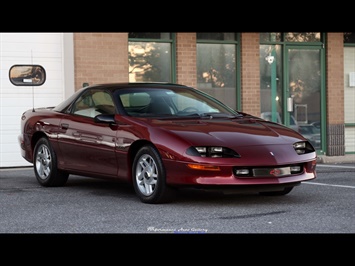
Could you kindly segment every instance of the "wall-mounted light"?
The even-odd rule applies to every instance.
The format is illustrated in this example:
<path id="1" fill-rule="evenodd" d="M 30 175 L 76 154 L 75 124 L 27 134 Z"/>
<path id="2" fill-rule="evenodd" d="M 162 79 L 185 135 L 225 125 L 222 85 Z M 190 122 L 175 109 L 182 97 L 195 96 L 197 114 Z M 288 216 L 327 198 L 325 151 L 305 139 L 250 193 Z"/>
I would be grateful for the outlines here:
<path id="1" fill-rule="evenodd" d="M 274 61 L 275 57 L 270 55 L 270 54 L 264 59 L 270 64 L 272 64 Z"/>

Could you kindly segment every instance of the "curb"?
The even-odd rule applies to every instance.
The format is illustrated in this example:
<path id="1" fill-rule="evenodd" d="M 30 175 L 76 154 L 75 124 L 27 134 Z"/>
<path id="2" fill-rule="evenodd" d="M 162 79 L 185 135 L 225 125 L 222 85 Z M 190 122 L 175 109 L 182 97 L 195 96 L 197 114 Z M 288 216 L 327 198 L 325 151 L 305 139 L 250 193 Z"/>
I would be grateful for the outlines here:
<path id="1" fill-rule="evenodd" d="M 348 155 L 340 156 L 327 156 L 321 155 L 317 156 L 317 163 L 324 164 L 330 164 L 347 163 L 354 164 L 355 166 L 355 154 L 346 154 Z"/>

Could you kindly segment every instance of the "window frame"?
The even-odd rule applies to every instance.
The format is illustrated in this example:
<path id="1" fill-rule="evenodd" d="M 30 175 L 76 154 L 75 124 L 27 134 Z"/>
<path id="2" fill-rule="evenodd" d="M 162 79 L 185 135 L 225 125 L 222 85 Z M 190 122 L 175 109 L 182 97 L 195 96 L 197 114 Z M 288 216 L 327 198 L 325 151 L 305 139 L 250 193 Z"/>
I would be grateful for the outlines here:
<path id="1" fill-rule="evenodd" d="M 224 40 L 204 39 L 198 39 L 197 36 L 197 31 L 196 34 L 196 56 L 197 54 L 197 44 L 231 44 L 235 45 L 236 49 L 236 63 L 235 67 L 236 71 L 235 70 L 236 80 L 236 110 L 241 110 L 242 106 L 241 91 L 241 49 L 240 45 L 241 41 L 241 34 L 238 32 L 234 32 L 235 36 L 235 40 Z M 196 57 L 196 64 L 198 59 Z"/>
<path id="2" fill-rule="evenodd" d="M 176 83 L 176 33 L 172 32 L 170 32 L 170 39 L 159 39 L 151 38 L 153 39 L 146 38 L 128 38 L 128 47 L 131 42 L 142 42 L 163 43 L 167 43 L 171 45 L 171 59 L 170 57 L 171 63 L 171 70 L 170 77 L 171 83 Z M 128 37 L 129 37 L 129 33 L 128 32 Z"/>

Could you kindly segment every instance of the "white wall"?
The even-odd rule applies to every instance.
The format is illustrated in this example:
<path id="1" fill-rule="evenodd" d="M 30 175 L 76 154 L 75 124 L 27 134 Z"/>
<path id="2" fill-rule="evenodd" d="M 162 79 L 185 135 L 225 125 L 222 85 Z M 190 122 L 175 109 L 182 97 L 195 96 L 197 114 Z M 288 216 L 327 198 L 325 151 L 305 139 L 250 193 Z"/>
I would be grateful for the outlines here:
<path id="1" fill-rule="evenodd" d="M 350 81 L 349 77 L 350 73 L 355 73 L 355 47 L 344 47 L 344 115 L 345 123 L 351 124 L 355 124 L 355 107 L 354 103 L 355 99 L 355 85 L 350 86 L 349 81 Z M 345 152 L 355 152 L 355 127 L 345 127 Z"/>

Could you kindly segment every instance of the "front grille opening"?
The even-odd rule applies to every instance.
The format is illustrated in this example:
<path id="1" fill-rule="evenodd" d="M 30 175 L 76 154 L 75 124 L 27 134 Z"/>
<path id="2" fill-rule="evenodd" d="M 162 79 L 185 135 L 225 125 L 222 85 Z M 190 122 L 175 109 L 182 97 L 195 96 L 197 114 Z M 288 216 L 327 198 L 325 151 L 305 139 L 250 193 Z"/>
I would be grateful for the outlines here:
<path id="1" fill-rule="evenodd" d="M 291 165 L 276 166 L 264 167 L 235 167 L 233 168 L 233 172 L 236 177 L 244 178 L 259 177 L 257 178 L 268 177 L 266 178 L 275 177 L 281 177 L 293 175 L 297 175 L 302 174 L 304 170 L 303 168 L 303 164 L 295 164 Z"/>

